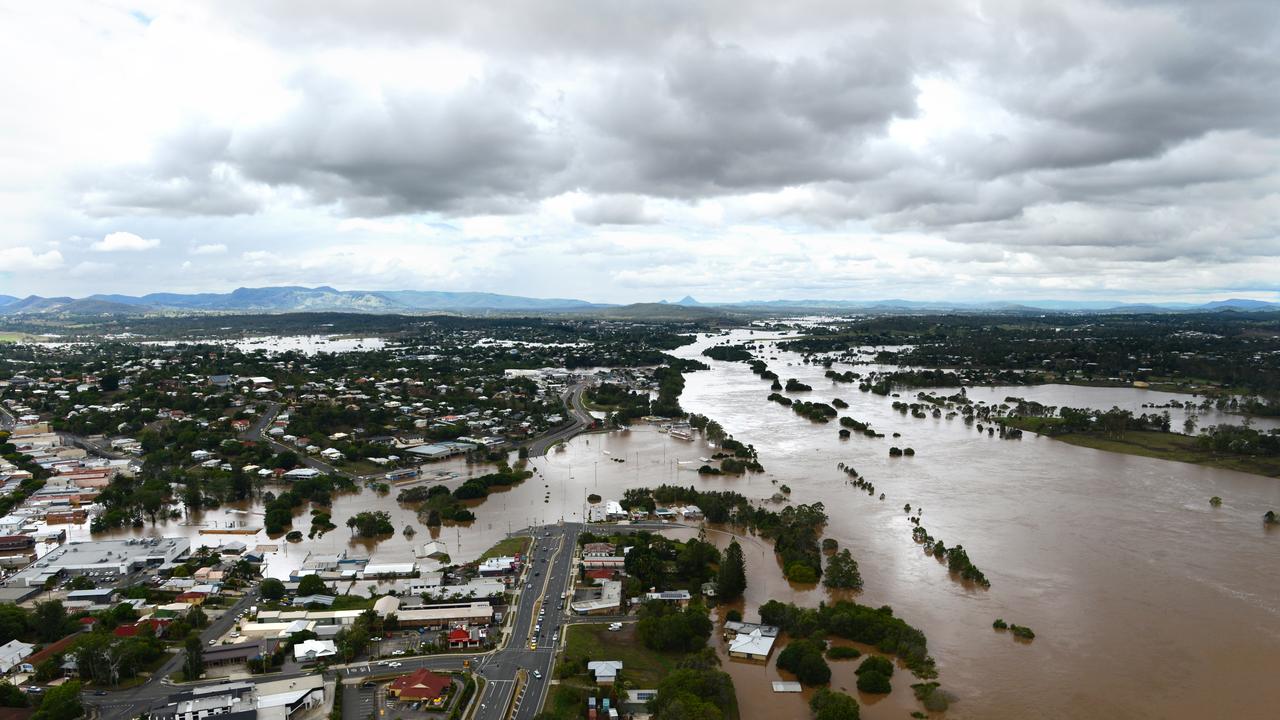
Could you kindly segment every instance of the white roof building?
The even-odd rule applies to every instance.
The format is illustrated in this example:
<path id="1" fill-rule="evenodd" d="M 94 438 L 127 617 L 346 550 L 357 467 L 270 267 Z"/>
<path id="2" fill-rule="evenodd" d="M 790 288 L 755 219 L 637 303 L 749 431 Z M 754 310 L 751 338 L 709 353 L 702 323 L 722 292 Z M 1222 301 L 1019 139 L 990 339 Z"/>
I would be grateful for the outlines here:
<path id="1" fill-rule="evenodd" d="M 777 636 L 765 636 L 758 627 L 749 633 L 739 634 L 730 641 L 729 648 L 730 657 L 761 661 L 767 661 Z"/>
<path id="2" fill-rule="evenodd" d="M 617 678 L 618 673 L 623 669 L 623 661 L 607 660 L 605 661 L 592 661 L 587 664 L 588 670 L 593 673 L 595 679 L 598 684 L 612 684 Z"/>
<path id="3" fill-rule="evenodd" d="M 31 655 L 34 650 L 34 646 L 17 640 L 13 640 L 8 643 L 0 647 L 0 673 L 7 673 L 20 665 L 23 659 Z"/>
<path id="4" fill-rule="evenodd" d="M 336 656 L 338 650 L 333 640 L 320 640 L 310 639 L 293 646 L 295 660 L 299 662 L 308 662 L 317 660 L 322 658 Z"/>

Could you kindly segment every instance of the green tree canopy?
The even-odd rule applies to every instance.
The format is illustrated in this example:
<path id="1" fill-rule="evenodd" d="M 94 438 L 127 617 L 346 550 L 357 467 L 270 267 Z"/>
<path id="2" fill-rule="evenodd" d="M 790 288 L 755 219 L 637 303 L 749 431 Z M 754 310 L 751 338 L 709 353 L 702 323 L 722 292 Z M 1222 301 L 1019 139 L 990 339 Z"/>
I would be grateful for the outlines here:
<path id="1" fill-rule="evenodd" d="M 740 598 L 747 585 L 744 556 L 740 545 L 735 538 L 728 546 L 722 558 L 717 579 L 717 599 L 727 602 Z"/>
<path id="2" fill-rule="evenodd" d="M 302 577 L 299 581 L 298 591 L 298 595 L 304 596 L 329 593 L 328 587 L 322 578 L 315 574 L 311 574 Z"/>

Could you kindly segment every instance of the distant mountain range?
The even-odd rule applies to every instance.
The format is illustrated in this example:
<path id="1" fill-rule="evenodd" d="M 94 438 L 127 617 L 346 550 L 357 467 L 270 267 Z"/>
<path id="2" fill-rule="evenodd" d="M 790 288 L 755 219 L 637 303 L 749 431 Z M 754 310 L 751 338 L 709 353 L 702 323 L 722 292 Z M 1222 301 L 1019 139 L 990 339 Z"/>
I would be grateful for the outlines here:
<path id="1" fill-rule="evenodd" d="M 619 319 L 705 319 L 731 314 L 779 314 L 835 312 L 897 313 L 964 312 L 990 313 L 1096 312 L 1101 313 L 1146 313 L 1280 310 L 1280 303 L 1243 299 L 1230 299 L 1199 304 L 1181 303 L 1138 304 L 1097 301 L 946 302 L 894 299 L 863 301 L 809 299 L 704 303 L 688 295 L 673 303 L 665 302 L 616 305 L 561 298 L 536 298 L 480 292 L 396 291 L 342 291 L 329 287 L 284 286 L 257 288 L 240 288 L 228 293 L 155 293 L 139 296 L 103 294 L 82 298 L 29 296 L 21 299 L 0 294 L 0 315 L 17 316 L 42 315 L 82 315 L 168 313 L 233 313 L 344 312 L 386 314 L 458 313 L 469 314 L 556 313 L 583 313 Z"/>
<path id="2" fill-rule="evenodd" d="M 541 299 L 488 293 L 416 291 L 341 291 L 325 286 L 313 288 L 285 286 L 258 288 L 241 288 L 229 293 L 206 293 L 194 294 L 154 293 L 141 296 L 115 295 L 94 295 L 84 298 L 31 296 L 24 298 L 0 298 L 0 314 L 11 315 L 54 314 L 134 314 L 165 311 L 255 313 L 308 312 L 414 313 L 433 312 L 543 312 L 579 310 L 603 306 L 572 299 Z"/>
<path id="3" fill-rule="evenodd" d="M 672 305 L 687 307 L 738 309 L 752 309 L 764 311 L 830 311 L 900 313 L 944 312 L 1011 313 L 1066 312 L 1133 313 L 1204 312 L 1227 310 L 1252 311 L 1280 310 L 1280 303 L 1246 299 L 1230 299 L 1199 304 L 1185 303 L 1122 303 L 1111 301 L 1060 301 L 1056 300 L 975 302 L 917 301 L 894 299 L 868 301 L 811 299 L 805 300 L 742 301 L 730 303 L 703 303 L 690 296 L 686 296 Z"/>

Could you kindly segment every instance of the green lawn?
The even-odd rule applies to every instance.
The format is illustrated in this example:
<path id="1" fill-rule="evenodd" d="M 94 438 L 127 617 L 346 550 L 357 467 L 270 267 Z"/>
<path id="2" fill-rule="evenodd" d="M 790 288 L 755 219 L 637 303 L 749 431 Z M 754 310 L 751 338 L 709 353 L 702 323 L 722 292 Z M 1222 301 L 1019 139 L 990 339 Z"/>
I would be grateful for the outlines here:
<path id="1" fill-rule="evenodd" d="M 482 554 L 479 559 L 481 561 L 494 557 L 513 556 L 518 554 L 526 554 L 530 538 L 526 536 L 518 536 L 505 539 L 499 542 Z"/>
<path id="2" fill-rule="evenodd" d="M 627 624 L 619 632 L 609 632 L 605 624 L 578 625 L 567 627 L 564 657 L 566 661 L 622 660 L 623 664 L 623 676 L 631 687 L 655 688 L 661 679 L 676 667 L 677 662 L 685 656 L 680 653 L 664 653 L 650 650 L 642 645 L 635 637 L 635 624 Z"/>
<path id="3" fill-rule="evenodd" d="M 1055 435 L 1050 432 L 1060 420 L 1041 418 L 1006 418 L 1003 422 L 1008 425 L 1032 432 L 1041 432 L 1055 439 L 1074 445 L 1106 451 L 1209 466 L 1280 478 L 1280 457 L 1270 457 L 1235 455 L 1218 455 L 1199 447 L 1193 437 L 1187 435 L 1149 431 L 1129 431 L 1119 438 L 1110 438 L 1098 434 L 1073 432 Z"/>
<path id="4" fill-rule="evenodd" d="M 543 709 L 539 717 L 548 716 L 561 720 L 577 720 L 582 717 L 587 697 L 592 695 L 592 688 L 575 685 L 570 686 L 562 683 L 554 687 L 549 694 Z"/>

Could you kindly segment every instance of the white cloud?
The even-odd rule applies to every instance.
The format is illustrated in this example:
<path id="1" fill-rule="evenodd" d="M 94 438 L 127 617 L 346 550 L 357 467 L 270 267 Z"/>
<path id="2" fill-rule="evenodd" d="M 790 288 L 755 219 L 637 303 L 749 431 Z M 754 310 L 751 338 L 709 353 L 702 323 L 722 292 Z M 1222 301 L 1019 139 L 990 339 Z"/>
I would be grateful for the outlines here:
<path id="1" fill-rule="evenodd" d="M 91 249 L 97 252 L 136 252 L 156 248 L 161 244 L 159 239 L 145 239 L 133 233 L 118 231 L 107 234 L 101 241 L 92 244 Z"/>
<path id="2" fill-rule="evenodd" d="M 10 248 L 0 248 L 0 272 L 10 271 L 52 270 L 62 267 L 64 260 L 62 254 L 57 250 L 50 250 L 43 253 L 36 253 L 30 247 L 19 246 Z"/>
<path id="3" fill-rule="evenodd" d="M 228 249 L 226 244 L 220 243 L 214 243 L 210 244 L 201 244 L 196 246 L 192 251 L 192 255 L 216 255 L 225 254 Z"/>

